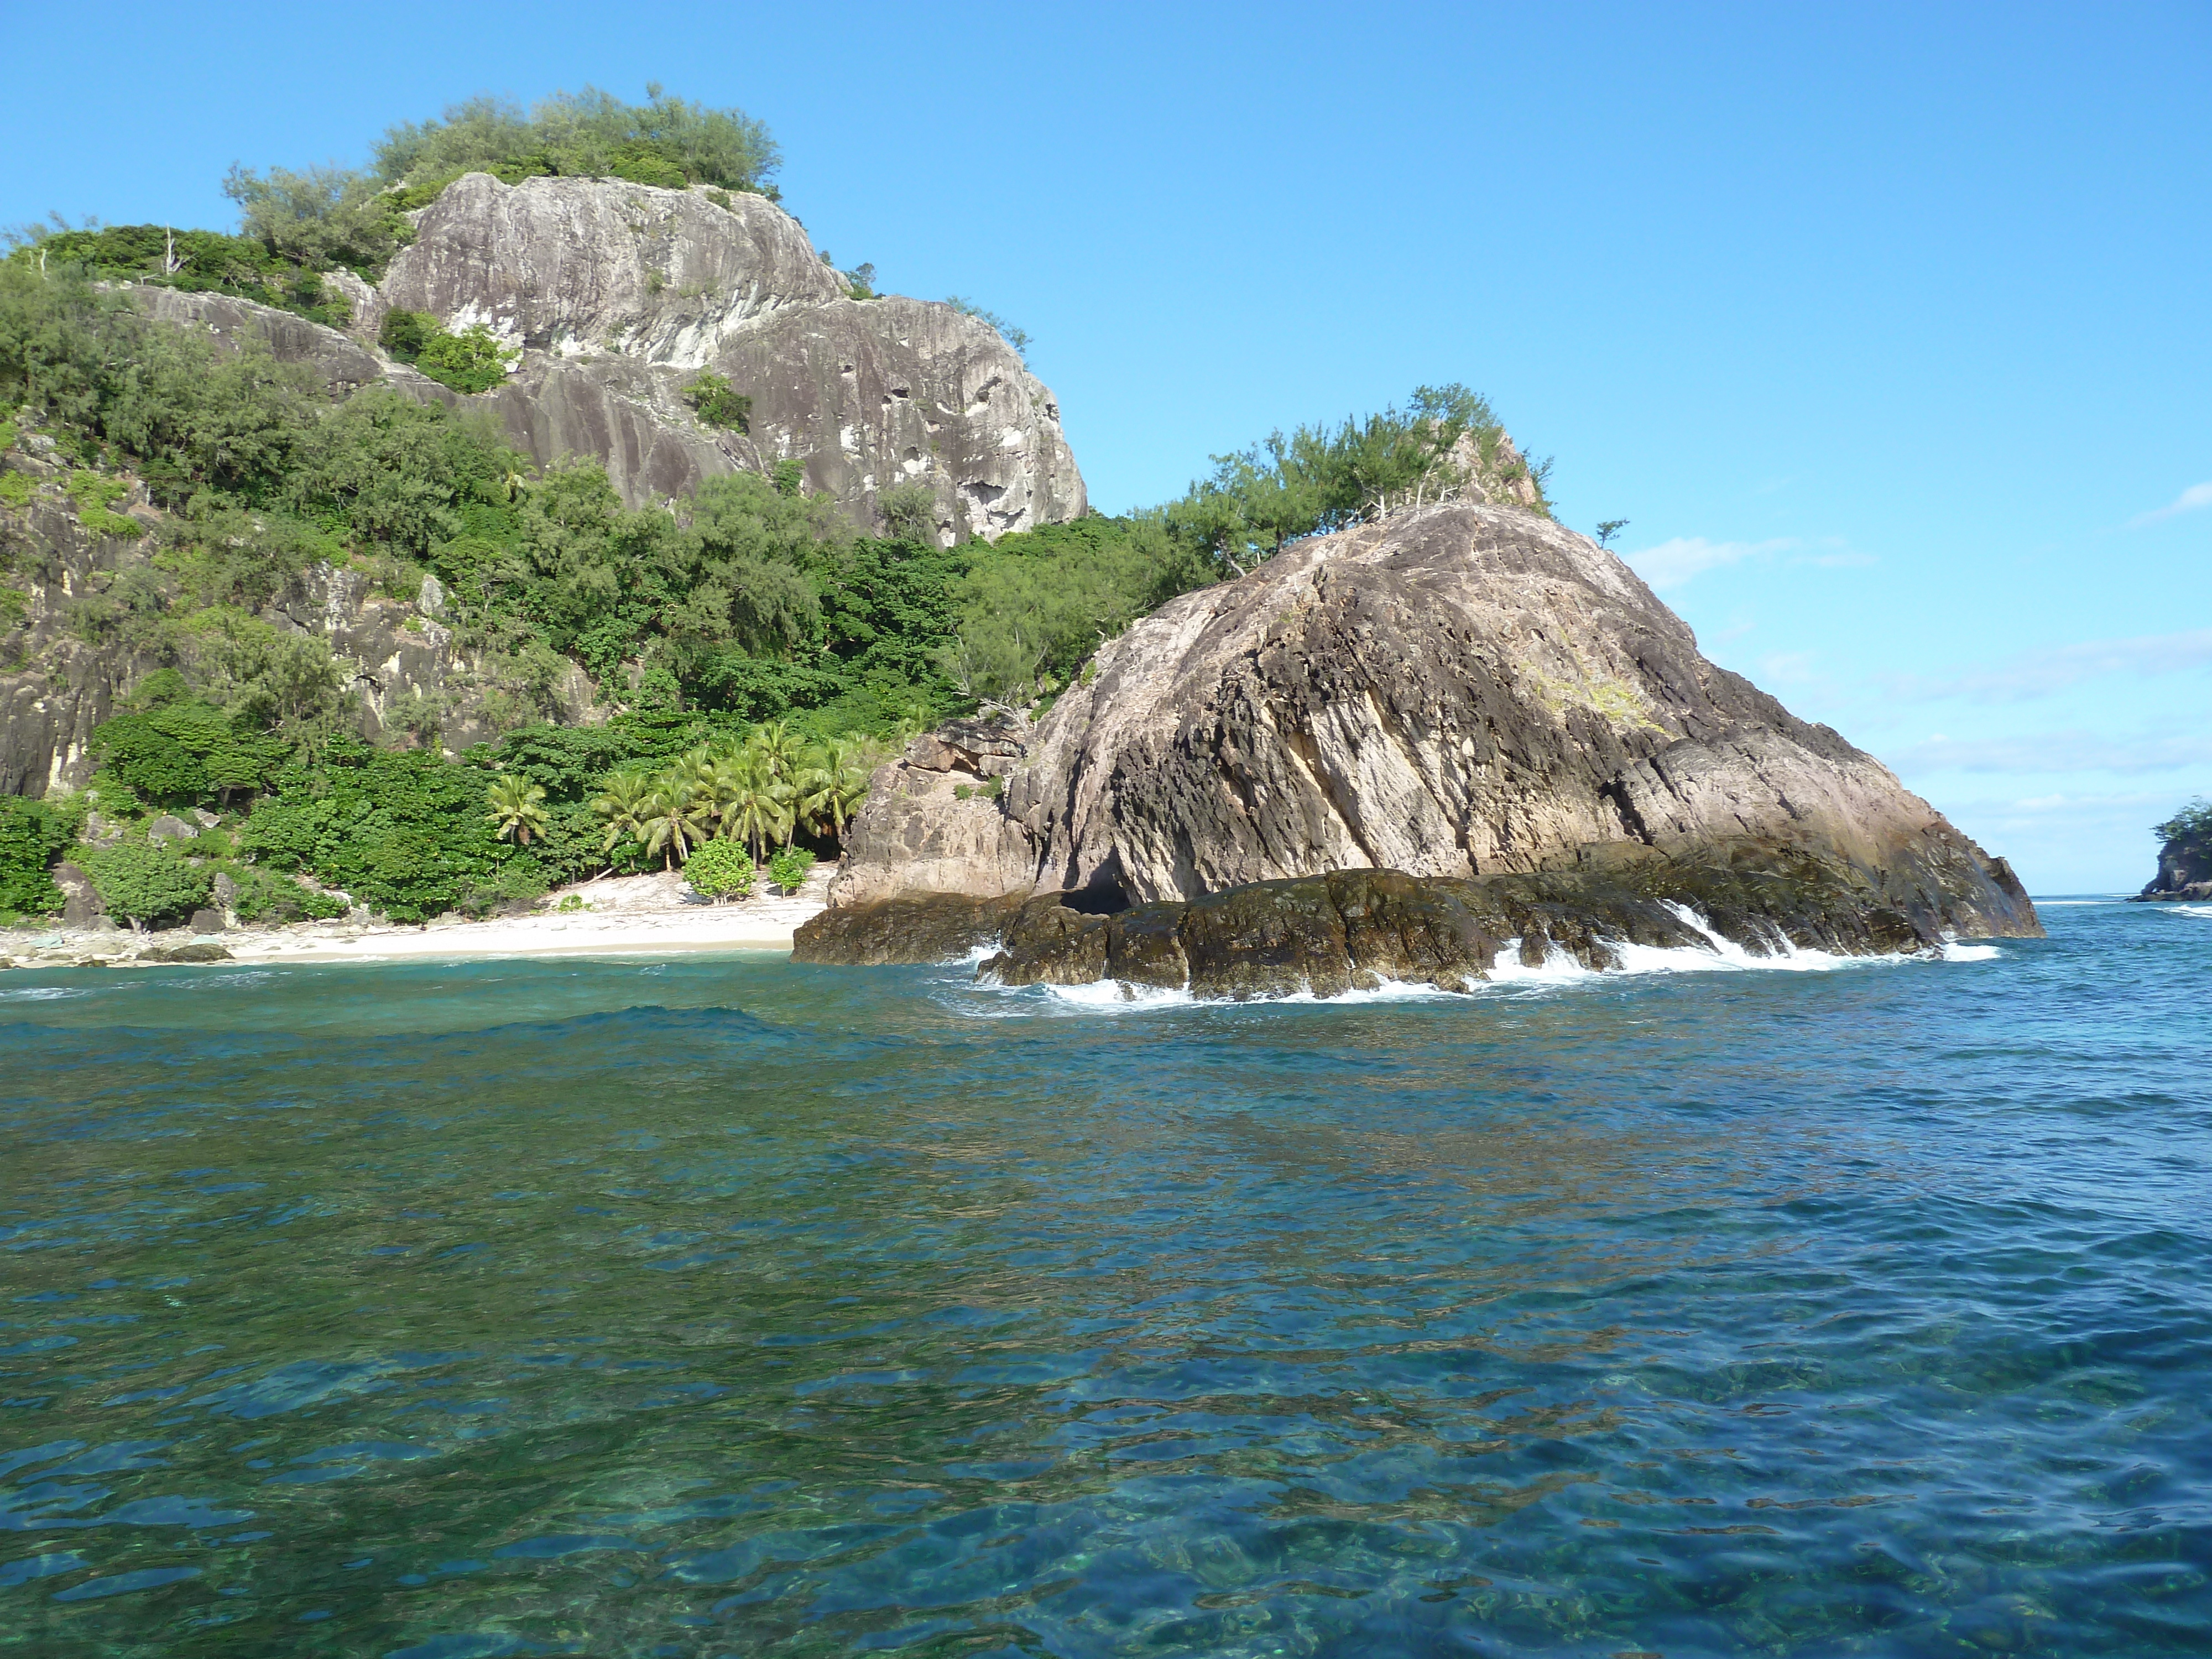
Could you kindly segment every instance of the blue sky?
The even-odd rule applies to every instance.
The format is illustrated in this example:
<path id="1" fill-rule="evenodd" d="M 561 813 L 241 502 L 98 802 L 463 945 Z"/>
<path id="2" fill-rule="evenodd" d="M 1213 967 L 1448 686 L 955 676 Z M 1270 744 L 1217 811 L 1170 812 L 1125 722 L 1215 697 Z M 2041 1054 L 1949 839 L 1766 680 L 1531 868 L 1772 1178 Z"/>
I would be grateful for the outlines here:
<path id="1" fill-rule="evenodd" d="M 10 9 L 11 83 L 0 216 L 230 223 L 217 184 L 227 166 L 359 160 L 382 127 L 483 89 L 527 98 L 590 82 L 635 98 L 647 81 L 763 118 L 783 145 L 785 202 L 842 264 L 872 262 L 890 291 L 970 296 L 1027 328 L 1097 503 L 1111 511 L 1176 494 L 1214 453 L 1285 425 L 1379 406 L 1425 381 L 1463 380 L 1490 396 L 1526 449 L 1557 458 L 1552 490 L 1568 524 L 1627 517 L 1620 546 L 1696 628 L 1707 653 L 1873 751 L 2045 893 L 2134 888 L 2151 873 L 2150 824 L 2212 781 L 2212 8 L 2167 5 L 1146 7 L 382 6 L 368 10 L 214 5 Z"/>

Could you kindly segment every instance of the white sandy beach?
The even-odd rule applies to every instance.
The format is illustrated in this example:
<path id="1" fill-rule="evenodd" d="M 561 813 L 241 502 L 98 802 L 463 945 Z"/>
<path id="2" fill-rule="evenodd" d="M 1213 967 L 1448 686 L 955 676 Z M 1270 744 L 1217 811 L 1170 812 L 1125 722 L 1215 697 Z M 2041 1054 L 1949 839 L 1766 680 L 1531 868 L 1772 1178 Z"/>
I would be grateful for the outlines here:
<path id="1" fill-rule="evenodd" d="M 263 933 L 231 932 L 221 939 L 236 960 L 305 962 L 514 957 L 542 955 L 656 956 L 749 950 L 789 951 L 796 927 L 824 908 L 823 890 L 831 869 L 823 866 L 799 893 L 712 904 L 696 901 L 678 875 L 606 878 L 561 890 L 535 914 L 479 921 L 441 920 L 417 927 L 334 922 Z M 586 908 L 562 912 L 559 902 L 573 895 Z"/>
<path id="2" fill-rule="evenodd" d="M 609 878 L 550 894 L 534 913 L 477 921 L 442 919 L 417 927 L 346 919 L 265 929 L 234 928 L 198 937 L 179 930 L 139 936 L 116 929 L 26 933 L 0 947 L 20 967 L 64 966 L 82 961 L 131 966 L 141 950 L 204 943 L 221 945 L 233 961 L 300 963 L 549 956 L 653 957 L 748 951 L 789 951 L 796 927 L 825 908 L 826 886 L 834 866 L 817 868 L 798 893 L 709 904 L 691 893 L 679 873 Z M 577 908 L 558 908 L 572 897 Z"/>

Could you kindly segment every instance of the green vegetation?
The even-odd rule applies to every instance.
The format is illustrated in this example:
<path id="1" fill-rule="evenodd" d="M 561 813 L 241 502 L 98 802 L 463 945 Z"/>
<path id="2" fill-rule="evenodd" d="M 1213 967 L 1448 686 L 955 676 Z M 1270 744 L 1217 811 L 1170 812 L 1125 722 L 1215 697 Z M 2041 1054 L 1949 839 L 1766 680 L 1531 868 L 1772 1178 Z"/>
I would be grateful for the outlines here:
<path id="1" fill-rule="evenodd" d="M 577 94 L 557 93 L 525 112 L 509 101 L 483 95 L 449 107 L 441 119 L 393 126 L 374 149 L 374 177 L 384 185 L 423 195 L 418 207 L 464 172 L 487 171 L 511 184 L 532 175 L 616 177 L 673 189 L 700 182 L 724 189 L 776 196 L 769 181 L 781 163 L 780 151 L 763 125 L 738 111 L 690 104 L 649 82 L 647 104 L 635 106 L 590 86 Z"/>
<path id="2" fill-rule="evenodd" d="M 1279 431 L 1246 450 L 1214 457 L 1215 472 L 1166 509 L 1168 526 L 1176 534 L 1237 571 L 1278 552 L 1288 541 L 1445 496 L 1464 477 L 1460 446 L 1467 440 L 1477 475 L 1533 486 L 1538 511 L 1548 511 L 1541 489 L 1551 463 L 1530 466 L 1505 459 L 1504 428 L 1482 398 L 1457 384 L 1417 389 L 1404 411 L 1393 407 L 1362 420 L 1348 416 L 1339 427 L 1304 426 L 1286 437 Z"/>
<path id="3" fill-rule="evenodd" d="M 1601 547 L 1609 546 L 1612 540 L 1631 522 L 1624 518 L 1601 521 L 1597 525 L 1595 538 Z"/>
<path id="4" fill-rule="evenodd" d="M 126 840 L 83 854 L 84 866 L 109 914 L 139 924 L 179 922 L 209 902 L 212 891 L 212 872 L 204 865 L 190 861 L 167 842 Z"/>
<path id="5" fill-rule="evenodd" d="M 475 325 L 457 335 L 448 332 L 434 316 L 404 310 L 392 310 L 380 323 L 378 343 L 388 353 L 456 391 L 471 395 L 486 391 L 506 379 L 520 356 L 520 349 L 503 346 L 485 325 Z"/>
<path id="6" fill-rule="evenodd" d="M 814 854 L 804 848 L 787 847 L 781 849 L 770 859 L 768 868 L 770 883 L 787 894 L 795 893 L 804 884 L 817 860 Z"/>
<path id="7" fill-rule="evenodd" d="M 48 873 L 75 843 L 80 827 L 81 814 L 71 799 L 30 799 L 19 797 L 0 797 L 0 916 L 44 915 L 59 912 L 64 897 Z"/>
<path id="8" fill-rule="evenodd" d="M 496 836 L 526 848 L 533 838 L 543 840 L 547 825 L 547 815 L 544 806 L 546 793 L 544 787 L 507 774 L 498 778 L 488 791 L 487 799 Z"/>
<path id="9" fill-rule="evenodd" d="M 2193 799 L 2172 817 L 2153 828 L 2152 833 L 2163 842 L 2197 842 L 2212 841 L 2212 802 L 2200 797 Z"/>
<path id="10" fill-rule="evenodd" d="M 685 864 L 685 878 L 693 890 L 711 899 L 741 898 L 749 895 L 756 880 L 756 868 L 750 853 L 736 842 L 714 841 L 700 848 Z"/>
<path id="11" fill-rule="evenodd" d="M 705 424 L 749 434 L 751 398 L 735 392 L 727 378 L 710 371 L 700 374 L 685 388 L 683 395 Z"/>

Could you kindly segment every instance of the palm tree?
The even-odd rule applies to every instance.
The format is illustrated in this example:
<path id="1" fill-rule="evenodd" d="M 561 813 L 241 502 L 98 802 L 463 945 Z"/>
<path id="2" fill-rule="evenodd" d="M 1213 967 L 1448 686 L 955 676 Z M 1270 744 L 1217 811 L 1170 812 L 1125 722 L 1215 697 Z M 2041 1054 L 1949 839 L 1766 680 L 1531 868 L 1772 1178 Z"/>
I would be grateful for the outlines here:
<path id="1" fill-rule="evenodd" d="M 779 782 L 788 782 L 802 763 L 807 745 L 804 738 L 780 720 L 764 723 L 754 730 L 745 746 L 765 762 L 771 778 Z"/>
<path id="2" fill-rule="evenodd" d="M 609 776 L 590 805 L 607 825 L 602 846 L 610 852 L 624 841 L 645 839 L 645 827 L 657 789 L 656 780 L 636 771 L 621 771 Z"/>
<path id="3" fill-rule="evenodd" d="M 498 838 L 513 840 L 518 846 L 527 846 L 534 836 L 543 839 L 548 817 L 543 804 L 547 793 L 543 787 L 511 775 L 503 775 L 492 784 L 486 796 Z"/>
<path id="4" fill-rule="evenodd" d="M 731 762 L 732 803 L 725 820 L 726 832 L 745 839 L 757 864 L 763 857 L 769 839 L 787 840 L 794 820 L 793 788 L 774 775 L 765 756 L 750 750 Z"/>
<path id="5" fill-rule="evenodd" d="M 842 840 L 848 821 L 866 797 L 873 755 L 866 746 L 850 738 L 836 738 L 810 748 L 794 779 L 797 812 L 810 833 L 831 835 Z"/>
<path id="6" fill-rule="evenodd" d="M 672 871 L 678 861 L 688 857 L 692 845 L 708 838 L 704 811 L 696 791 L 681 781 L 665 777 L 647 803 L 646 814 L 641 824 L 647 855 L 664 854 L 665 870 Z"/>
<path id="7" fill-rule="evenodd" d="M 716 827 L 716 833 L 722 838 L 735 838 L 734 819 L 746 788 L 747 764 L 739 756 L 725 755 L 714 761 L 700 775 L 697 788 L 702 809 Z"/>

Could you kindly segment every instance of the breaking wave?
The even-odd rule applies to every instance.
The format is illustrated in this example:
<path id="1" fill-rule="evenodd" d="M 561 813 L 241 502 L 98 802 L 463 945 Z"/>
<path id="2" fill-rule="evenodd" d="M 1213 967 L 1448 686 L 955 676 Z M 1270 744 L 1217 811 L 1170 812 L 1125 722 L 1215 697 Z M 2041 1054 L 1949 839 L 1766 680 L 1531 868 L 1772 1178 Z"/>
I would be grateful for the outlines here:
<path id="1" fill-rule="evenodd" d="M 1704 916 L 1687 905 L 1667 905 L 1705 945 L 1659 947 L 1605 939 L 1619 965 L 1602 970 L 1590 969 L 1554 943 L 1540 966 L 1522 963 L 1518 937 L 1503 942 L 1489 977 L 1468 993 L 1448 993 L 1428 984 L 1389 981 L 1371 989 L 1352 989 L 1326 998 L 1307 990 L 1285 995 L 1248 999 L 1251 1004 L 1327 1003 L 1333 1006 L 1399 1001 L 1455 1001 L 1532 991 L 1547 991 L 1640 976 L 1691 973 L 1819 972 L 1936 963 L 1971 963 L 1998 960 L 2003 954 L 1997 945 L 1948 940 L 1937 950 L 1859 956 L 1798 948 L 1777 933 L 1770 955 L 1758 956 L 1715 931 Z M 1231 1000 L 1197 997 L 1188 990 L 1140 987 L 1108 979 L 1085 985 L 1009 987 L 982 978 L 972 988 L 1076 1011 L 1118 1013 L 1178 1007 L 1240 1006 Z M 960 966 L 971 968 L 991 954 L 979 950 Z"/>

